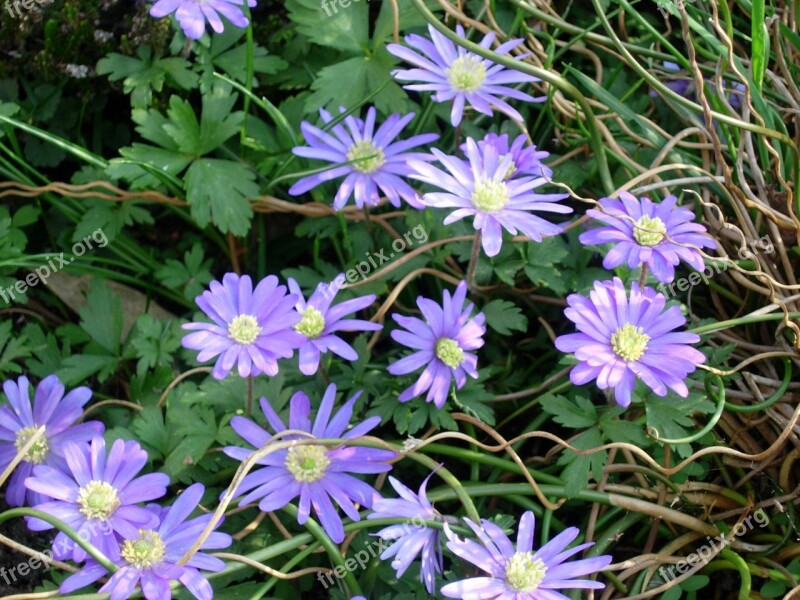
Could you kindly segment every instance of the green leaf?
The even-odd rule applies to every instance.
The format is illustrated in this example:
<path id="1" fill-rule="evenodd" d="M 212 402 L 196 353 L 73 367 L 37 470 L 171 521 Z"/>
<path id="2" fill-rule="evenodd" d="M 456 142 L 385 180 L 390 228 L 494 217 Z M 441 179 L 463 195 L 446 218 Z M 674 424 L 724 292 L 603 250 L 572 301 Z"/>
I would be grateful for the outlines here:
<path id="1" fill-rule="evenodd" d="M 97 375 L 99 381 L 103 381 L 114 373 L 120 360 L 114 356 L 83 353 L 70 356 L 64 359 L 61 366 L 56 373 L 65 385 L 70 386 L 84 382 L 93 375 Z"/>
<path id="2" fill-rule="evenodd" d="M 95 342 L 115 356 L 119 356 L 122 332 L 123 314 L 120 299 L 112 293 L 105 283 L 98 279 L 93 279 L 90 289 L 86 296 L 86 303 L 81 307 L 80 312 L 81 319 L 80 324 L 83 330 L 87 332 Z"/>
<path id="3" fill-rule="evenodd" d="M 650 393 L 645 402 L 648 427 L 655 429 L 661 438 L 681 438 L 689 436 L 691 431 L 698 428 L 693 420 L 692 415 L 697 412 L 709 414 L 714 412 L 715 408 L 714 404 L 701 393 L 697 392 L 690 393 L 687 398 L 682 398 L 671 392 L 663 398 Z M 683 457 L 689 456 L 692 451 L 690 444 L 676 444 L 672 446 L 678 454 Z"/>
<path id="4" fill-rule="evenodd" d="M 218 159 L 200 159 L 193 162 L 185 175 L 187 197 L 193 218 L 203 228 L 211 221 L 224 233 L 230 232 L 237 236 L 244 236 L 249 229 L 253 213 L 248 198 L 256 198 L 259 194 L 259 187 L 255 183 L 255 174 L 243 164 L 231 161 Z"/>
<path id="5" fill-rule="evenodd" d="M 12 335 L 12 323 L 9 319 L 0 323 L 0 374 L 13 373 L 22 373 L 22 367 L 14 362 L 21 358 L 25 358 L 31 355 L 31 350 L 27 345 L 28 340 L 25 335 Z"/>
<path id="6" fill-rule="evenodd" d="M 567 464 L 561 475 L 565 483 L 565 494 L 569 497 L 574 497 L 586 488 L 591 474 L 599 481 L 604 467 L 607 461 L 607 454 L 605 450 L 586 455 L 576 455 L 569 450 L 565 450 L 558 462 L 561 465 Z M 579 450 L 586 450 L 596 448 L 603 444 L 603 438 L 598 428 L 591 428 L 579 435 L 571 444 Z"/>
<path id="7" fill-rule="evenodd" d="M 497 299 L 490 302 L 483 307 L 482 311 L 485 315 L 487 324 L 493 329 L 502 335 L 510 335 L 513 330 L 524 332 L 527 331 L 528 324 L 527 317 L 524 316 L 519 308 L 510 301 Z"/>
<path id="8" fill-rule="evenodd" d="M 166 426 L 161 408 L 152 406 L 145 408 L 137 414 L 132 423 L 131 427 L 137 438 L 142 444 L 151 456 L 151 459 L 162 459 L 169 452 L 171 436 Z"/>
<path id="9" fill-rule="evenodd" d="M 174 259 L 167 259 L 162 267 L 155 271 L 155 275 L 163 284 L 172 289 L 182 289 L 184 295 L 187 299 L 192 300 L 201 293 L 213 278 L 210 271 L 212 264 L 212 259 L 204 260 L 204 253 L 200 242 L 195 242 L 191 249 L 184 254 L 184 263 Z"/>
<path id="10" fill-rule="evenodd" d="M 180 346 L 180 336 L 176 334 L 172 326 L 172 322 L 164 321 L 158 321 L 148 314 L 139 316 L 132 331 L 130 343 L 138 360 L 137 367 L 137 373 L 141 378 L 147 370 L 153 368 L 159 364 L 171 364 L 173 355 Z"/>
<path id="11" fill-rule="evenodd" d="M 582 428 L 594 426 L 597 421 L 597 412 L 595 406 L 586 398 L 578 396 L 571 400 L 559 395 L 545 394 L 541 399 L 541 407 L 548 413 L 553 415 L 555 421 L 567 427 L 576 428 Z"/>
<path id="12" fill-rule="evenodd" d="M 285 4 L 289 17 L 297 26 L 297 31 L 317 45 L 340 50 L 360 52 L 367 47 L 369 40 L 369 22 L 368 18 L 369 6 L 366 0 L 293 0 L 287 0 Z"/>

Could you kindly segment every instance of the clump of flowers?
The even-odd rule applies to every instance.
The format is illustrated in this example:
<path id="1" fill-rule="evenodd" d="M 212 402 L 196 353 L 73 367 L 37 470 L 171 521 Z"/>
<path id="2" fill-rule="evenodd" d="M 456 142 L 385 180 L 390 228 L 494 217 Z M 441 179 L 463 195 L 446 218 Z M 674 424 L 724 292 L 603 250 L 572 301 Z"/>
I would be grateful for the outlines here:
<path id="1" fill-rule="evenodd" d="M 388 370 L 392 375 L 405 375 L 425 366 L 423 373 L 415 383 L 400 394 L 399 401 L 404 402 L 427 392 L 426 402 L 434 402 L 437 408 L 444 407 L 453 378 L 459 390 L 466 382 L 466 376 L 477 378 L 477 356 L 472 352 L 483 345 L 485 315 L 481 312 L 471 317 L 475 305 L 469 303 L 465 306 L 467 287 L 466 281 L 461 281 L 452 297 L 445 289 L 442 305 L 421 296 L 417 298 L 417 305 L 426 320 L 394 314 L 392 318 L 405 330 L 392 330 L 391 338 L 415 351 L 411 354 L 389 365 Z"/>
<path id="2" fill-rule="evenodd" d="M 334 164 L 334 168 L 301 178 L 288 190 L 291 195 L 299 195 L 328 181 L 345 176 L 333 201 L 333 209 L 341 210 L 353 194 L 357 208 L 376 205 L 382 192 L 393 206 L 400 207 L 400 197 L 416 208 L 421 207 L 416 200 L 417 193 L 402 179 L 412 173 L 407 163 L 410 159 L 431 160 L 428 154 L 411 152 L 407 150 L 438 140 L 438 134 L 423 134 L 401 141 L 394 140 L 415 116 L 413 112 L 404 116 L 393 114 L 375 131 L 376 111 L 374 107 L 370 107 L 364 120 L 351 115 L 344 118 L 344 124 L 335 124 L 329 133 L 305 121 L 300 125 L 308 146 L 297 147 L 292 150 L 295 155 L 327 161 Z M 326 125 L 332 122 L 332 115 L 322 108 L 319 114 Z"/>
<path id="3" fill-rule="evenodd" d="M 298 348 L 300 371 L 306 375 L 313 375 L 318 369 L 321 354 L 329 351 L 346 360 L 353 361 L 358 359 L 357 353 L 350 345 L 335 334 L 341 331 L 376 331 L 382 329 L 382 325 L 358 319 L 343 319 L 346 316 L 370 306 L 377 297 L 372 294 L 330 306 L 338 290 L 331 292 L 321 283 L 306 302 L 303 298 L 302 292 L 295 279 L 289 278 L 287 282 L 290 291 L 299 298 L 295 308 L 303 318 L 294 325 L 294 330 L 304 336 L 305 340 Z"/>
<path id="4" fill-rule="evenodd" d="M 521 134 L 510 145 L 508 134 L 498 135 L 490 132 L 481 140 L 477 142 L 477 146 L 481 150 L 488 146 L 492 146 L 500 158 L 510 154 L 512 159 L 510 168 L 506 175 L 506 179 L 527 176 L 551 178 L 553 174 L 552 170 L 541 161 L 549 156 L 549 152 L 538 150 L 534 144 L 528 145 L 527 135 Z M 465 142 L 459 148 L 466 154 L 468 146 Z"/>
<path id="5" fill-rule="evenodd" d="M 563 352 L 573 353 L 580 362 L 570 372 L 570 380 L 578 386 L 596 379 L 599 389 L 613 389 L 616 403 L 625 408 L 630 404 L 636 379 L 640 379 L 659 396 L 666 396 L 668 387 L 684 398 L 688 396 L 685 378 L 705 361 L 705 356 L 690 345 L 700 341 L 700 337 L 694 333 L 674 330 L 685 326 L 686 320 L 676 305 L 665 310 L 666 297 L 647 286 L 641 291 L 636 281 L 631 284 L 630 299 L 621 280 L 615 277 L 613 281 L 596 282 L 589 298 L 575 293 L 567 297 L 568 306 L 564 313 L 577 327 L 580 332 L 559 336 L 555 341 L 556 347 Z"/>
<path id="6" fill-rule="evenodd" d="M 241 482 L 237 492 L 247 493 L 239 502 L 244 505 L 259 499 L 259 509 L 265 512 L 279 510 L 299 495 L 298 522 L 302 525 L 307 521 L 312 506 L 324 529 L 334 542 L 341 543 L 344 539 L 343 524 L 333 501 L 355 522 L 361 519 L 355 503 L 370 508 L 381 495 L 372 487 L 350 473 L 373 474 L 389 471 L 392 467 L 386 462 L 395 458 L 395 453 L 387 450 L 356 446 L 328 449 L 322 445 L 310 443 L 276 451 L 257 461 L 263 468 L 252 471 Z M 341 438 L 352 439 L 365 435 L 380 423 L 380 416 L 372 417 L 347 430 L 353 411 L 354 405 L 361 393 L 356 394 L 331 418 L 337 387 L 332 383 L 327 388 L 312 427 L 310 419 L 310 402 L 308 396 L 302 392 L 295 393 L 290 400 L 289 428 L 309 433 L 312 438 Z M 257 449 L 265 446 L 273 435 L 246 418 L 237 416 L 231 420 L 231 425 L 238 435 Z M 259 402 L 271 429 L 276 434 L 286 431 L 287 427 L 264 397 Z M 230 457 L 242 461 L 252 454 L 252 450 L 230 446 L 223 450 Z M 280 441 L 309 440 L 308 436 L 292 435 L 281 436 Z"/>
<path id="7" fill-rule="evenodd" d="M 530 510 L 521 516 L 516 548 L 502 529 L 490 521 L 483 519 L 480 526 L 467 519 L 463 519 L 480 541 L 459 539 L 445 523 L 444 529 L 448 539 L 447 546 L 453 553 L 487 572 L 487 576 L 476 577 L 448 584 L 441 589 L 441 593 L 448 598 L 478 599 L 553 600 L 566 597 L 556 591 L 562 589 L 601 589 L 605 587 L 602 583 L 580 577 L 597 573 L 611 563 L 613 557 L 606 555 L 566 562 L 570 558 L 594 544 L 585 543 L 566 550 L 579 534 L 579 530 L 574 527 L 568 528 L 534 552 L 533 541 L 535 518 Z"/>
<path id="8" fill-rule="evenodd" d="M 645 263 L 658 281 L 667 283 L 673 281 L 675 272 L 674 267 L 682 260 L 698 271 L 704 271 L 704 260 L 697 248 L 717 248 L 715 240 L 708 235 L 704 226 L 694 222 L 694 214 L 687 207 L 677 207 L 677 197 L 669 195 L 659 205 L 644 197 L 639 199 L 628 192 L 620 191 L 619 199 L 603 198 L 599 200 L 600 209 L 589 209 L 586 214 L 604 224 L 581 234 L 579 240 L 585 244 L 615 243 L 604 259 L 603 266 L 610 270 L 626 262 L 631 269 Z"/>
<path id="9" fill-rule="evenodd" d="M 492 116 L 492 107 L 518 121 L 522 121 L 521 114 L 501 97 L 531 102 L 544 101 L 545 97 L 535 98 L 510 86 L 514 84 L 537 82 L 537 78 L 503 66 L 464 49 L 436 30 L 432 25 L 428 25 L 430 40 L 415 34 L 406 37 L 405 41 L 413 50 L 398 44 L 387 44 L 387 51 L 416 67 L 408 70 L 395 70 L 392 76 L 401 81 L 418 82 L 404 86 L 407 90 L 435 92 L 432 98 L 436 102 L 452 102 L 451 124 L 456 127 L 461 123 L 466 103 L 478 112 Z M 522 39 L 512 39 L 498 46 L 494 51 L 499 56 L 505 55 L 525 41 Z M 490 49 L 496 35 L 490 31 L 480 43 L 481 48 Z M 456 31 L 460 37 L 465 38 L 464 28 L 457 24 Z M 527 55 L 515 56 L 518 61 Z"/>
<path id="10" fill-rule="evenodd" d="M 7 487 L 5 497 L 9 506 L 35 505 L 45 501 L 46 497 L 25 488 L 25 479 L 30 476 L 35 466 L 41 464 L 57 469 L 66 469 L 65 445 L 72 442 L 86 442 L 104 433 L 104 425 L 97 421 L 76 424 L 82 415 L 84 407 L 91 397 L 91 390 L 84 386 L 76 388 L 65 395 L 65 387 L 56 375 L 49 375 L 35 387 L 33 403 L 30 398 L 30 383 L 27 377 L 21 376 L 17 382 L 7 380 L 3 385 L 3 390 L 8 400 L 8 405 L 0 407 L 0 471 L 4 470 L 21 450 L 43 425 L 44 433 L 34 443 L 14 470 Z"/>
<path id="11" fill-rule="evenodd" d="M 499 154 L 496 144 L 484 144 L 481 148 L 471 137 L 466 142 L 466 161 L 433 149 L 433 154 L 447 171 L 421 161 L 412 161 L 411 165 L 415 172 L 411 177 L 446 191 L 425 193 L 421 200 L 426 206 L 457 209 L 444 219 L 445 226 L 466 217 L 473 217 L 473 227 L 482 233 L 482 246 L 488 256 L 497 256 L 502 246 L 502 229 L 516 235 L 519 231 L 536 241 L 541 241 L 543 236 L 552 236 L 561 232 L 562 227 L 530 213 L 531 211 L 569 214 L 573 209 L 557 203 L 568 196 L 567 194 L 539 194 L 532 190 L 548 182 L 543 178 L 524 177 L 507 179 L 515 167 L 512 154 Z"/>
<path id="12" fill-rule="evenodd" d="M 293 309 L 299 297 L 287 293 L 286 286 L 279 285 L 277 277 L 271 275 L 260 281 L 254 291 L 249 275 L 238 276 L 234 273 L 227 273 L 223 278 L 223 282 L 212 281 L 208 290 L 199 295 L 194 301 L 214 323 L 195 322 L 182 325 L 184 329 L 194 331 L 183 338 L 182 345 L 187 348 L 200 351 L 197 361 L 204 362 L 218 356 L 212 374 L 215 379 L 222 379 L 227 376 L 236 364 L 241 377 L 263 373 L 273 376 L 278 373 L 277 358 L 290 358 L 295 348 L 304 343 L 305 338 L 292 327 L 301 320 L 301 315 Z"/>
<path id="13" fill-rule="evenodd" d="M 223 33 L 224 27 L 220 15 L 224 16 L 232 25 L 241 28 L 245 28 L 250 24 L 241 7 L 245 4 L 241 0 L 157 0 L 150 11 L 150 15 L 158 19 L 174 12 L 179 23 L 187 38 L 194 39 L 200 39 L 205 32 L 206 20 L 216 33 Z M 256 6 L 256 0 L 247 0 L 249 8 Z"/>

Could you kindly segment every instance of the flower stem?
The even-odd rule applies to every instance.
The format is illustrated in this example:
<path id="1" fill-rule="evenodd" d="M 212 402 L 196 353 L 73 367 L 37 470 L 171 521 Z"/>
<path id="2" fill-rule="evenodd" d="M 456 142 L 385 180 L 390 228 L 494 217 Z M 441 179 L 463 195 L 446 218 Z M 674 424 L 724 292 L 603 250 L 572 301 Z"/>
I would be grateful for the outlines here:
<path id="1" fill-rule="evenodd" d="M 467 278 L 468 286 L 471 290 L 475 284 L 475 277 L 481 245 L 482 231 L 478 230 L 474 237 L 470 260 L 467 271 Z"/>

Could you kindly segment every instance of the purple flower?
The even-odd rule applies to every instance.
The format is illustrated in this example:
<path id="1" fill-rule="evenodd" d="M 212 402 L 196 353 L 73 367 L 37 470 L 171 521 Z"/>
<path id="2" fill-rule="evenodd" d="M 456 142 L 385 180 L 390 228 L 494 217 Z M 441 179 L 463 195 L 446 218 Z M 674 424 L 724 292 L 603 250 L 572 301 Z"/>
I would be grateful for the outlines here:
<path id="1" fill-rule="evenodd" d="M 286 287 L 278 284 L 278 279 L 273 275 L 266 277 L 253 290 L 250 276 L 228 273 L 223 278 L 223 283 L 212 281 L 209 289 L 196 298 L 196 304 L 215 322 L 211 324 L 199 322 L 184 324 L 183 329 L 200 331 L 186 335 L 181 342 L 185 348 L 200 350 L 198 361 L 203 362 L 218 356 L 212 374 L 215 379 L 222 379 L 229 374 L 234 365 L 238 363 L 238 372 L 241 377 L 254 376 L 264 373 L 274 377 L 278 372 L 277 358 L 291 358 L 294 349 L 304 342 L 305 338 L 293 330 L 292 326 L 299 322 L 301 317 L 293 308 L 299 297 L 286 294 Z"/>
<path id="2" fill-rule="evenodd" d="M 435 92 L 432 99 L 436 102 L 454 101 L 451 111 L 451 122 L 454 127 L 461 123 L 465 102 L 480 113 L 491 116 L 493 107 L 515 120 L 523 121 L 521 114 L 499 96 L 503 96 L 517 100 L 534 102 L 545 101 L 545 97 L 536 98 L 513 88 L 510 84 L 537 82 L 539 79 L 505 67 L 466 50 L 437 31 L 432 25 L 428 25 L 430 40 L 415 34 L 405 37 L 405 42 L 419 53 L 398 44 L 389 44 L 386 49 L 392 54 L 416 67 L 408 70 L 395 70 L 392 74 L 397 80 L 420 82 L 403 87 L 410 90 Z M 505 55 L 525 41 L 522 39 L 513 39 L 502 44 L 493 51 L 498 55 Z M 480 41 L 480 46 L 488 50 L 494 42 L 495 34 L 491 31 Z M 460 37 L 465 38 L 464 28 L 457 24 L 456 31 Z M 521 59 L 528 55 L 522 55 L 515 58 Z"/>
<path id="3" fill-rule="evenodd" d="M 391 337 L 398 342 L 416 351 L 388 366 L 388 371 L 394 375 L 405 375 L 425 366 L 425 369 L 416 382 L 400 394 L 398 401 L 405 402 L 428 391 L 426 401 L 435 403 L 437 408 L 443 408 L 450 389 L 451 381 L 455 378 L 457 389 L 461 389 L 466 382 L 466 375 L 477 379 L 477 356 L 470 351 L 480 348 L 484 342 L 482 338 L 485 332 L 485 315 L 481 312 L 470 318 L 474 307 L 471 302 L 464 306 L 467 290 L 467 282 L 461 281 L 451 299 L 450 291 L 444 290 L 442 307 L 429 298 L 417 297 L 417 304 L 425 320 L 393 314 L 391 318 L 408 331 L 392 330 Z"/>
<path id="4" fill-rule="evenodd" d="M 31 405 L 29 380 L 22 375 L 17 382 L 7 381 L 2 385 L 9 404 L 0 408 L 0 471 L 4 470 L 12 461 L 20 450 L 41 426 L 45 426 L 45 433 L 33 445 L 11 475 L 6 492 L 6 502 L 11 506 L 32 505 L 44 502 L 46 498 L 25 488 L 25 479 L 30 476 L 35 465 L 42 464 L 57 468 L 65 468 L 64 453 L 65 444 L 72 442 L 86 442 L 96 435 L 102 435 L 105 426 L 97 421 L 75 424 L 81 417 L 84 405 L 90 400 L 92 392 L 88 387 L 79 387 L 64 395 L 65 388 L 56 375 L 50 375 L 41 381 L 35 390 L 33 405 Z"/>
<path id="5" fill-rule="evenodd" d="M 418 495 L 390 475 L 389 480 L 396 492 L 400 495 L 400 499 L 381 499 L 374 502 L 373 512 L 366 518 L 370 519 L 391 518 L 406 518 L 406 523 L 388 526 L 375 534 L 384 540 L 396 540 L 380 555 L 381 559 L 395 558 L 390 565 L 397 571 L 397 579 L 401 577 L 421 551 L 421 562 L 420 581 L 424 583 L 429 594 L 434 594 L 436 573 L 442 573 L 443 563 L 439 530 L 422 524 L 415 524 L 415 520 L 443 521 L 441 516 L 433 507 L 426 496 L 426 485 L 433 472 L 424 479 Z"/>
<path id="6" fill-rule="evenodd" d="M 668 387 L 684 398 L 689 395 L 684 379 L 706 360 L 704 355 L 689 345 L 701 340 L 695 333 L 672 331 L 685 325 L 685 319 L 676 305 L 665 311 L 666 297 L 647 286 L 641 292 L 637 283 L 633 282 L 629 301 L 622 281 L 616 276 L 613 281 L 596 282 L 589 298 L 576 294 L 568 295 L 565 315 L 576 324 L 580 333 L 559 336 L 555 341 L 556 347 L 563 352 L 574 353 L 580 363 L 571 370 L 570 380 L 578 386 L 596 378 L 599 389 L 614 388 L 616 403 L 623 407 L 629 406 L 636 378 L 640 379 L 658 395 L 664 397 Z"/>
<path id="7" fill-rule="evenodd" d="M 610 198 L 600 198 L 599 203 L 602 210 L 592 209 L 587 211 L 588 215 L 605 224 L 580 234 L 580 242 L 587 245 L 610 243 L 617 243 L 604 258 L 603 266 L 609 270 L 625 262 L 632 269 L 643 263 L 647 264 L 656 279 L 662 282 L 671 282 L 674 278 L 674 267 L 682 259 L 699 272 L 704 270 L 704 260 L 697 248 L 689 246 L 716 248 L 716 242 L 707 234 L 704 226 L 694 222 L 694 213 L 686 207 L 676 207 L 677 200 L 676 196 L 668 196 L 658 205 L 645 197 L 638 199 L 628 192 L 620 191 L 618 200 Z"/>
<path id="8" fill-rule="evenodd" d="M 419 161 L 411 161 L 410 165 L 416 172 L 409 176 L 440 188 L 447 192 L 427 193 L 421 199 L 423 204 L 438 208 L 457 208 L 444 221 L 445 226 L 468 216 L 474 217 L 473 227 L 483 233 L 482 242 L 484 250 L 489 257 L 499 254 L 502 244 L 502 228 L 514 234 L 520 231 L 535 241 L 541 241 L 542 237 L 559 234 L 562 228 L 528 212 L 535 211 L 570 213 L 572 208 L 555 203 L 565 198 L 568 194 L 534 194 L 533 189 L 548 182 L 543 178 L 522 177 L 510 179 L 506 178 L 512 167 L 512 156 L 508 154 L 501 156 L 493 144 L 486 144 L 480 149 L 473 139 L 467 137 L 466 146 L 467 162 L 455 156 L 448 156 L 436 149 L 431 150 L 448 172 L 443 171 L 429 164 Z"/>
<path id="9" fill-rule="evenodd" d="M 140 528 L 152 528 L 157 522 L 157 517 L 150 511 L 134 504 L 163 497 L 170 478 L 163 473 L 154 473 L 135 478 L 147 461 L 147 454 L 136 441 L 115 440 L 107 457 L 105 441 L 100 437 L 95 437 L 90 444 L 67 444 L 63 451 L 68 469 L 62 471 L 43 464 L 34 467 L 33 476 L 26 479 L 25 484 L 29 489 L 54 499 L 37 505 L 33 508 L 51 514 L 74 529 L 113 561 L 119 560 L 120 552 L 119 541 L 115 533 L 124 538 L 134 538 Z M 58 533 L 54 541 L 53 553 L 58 560 L 70 556 L 76 562 L 82 562 L 88 554 L 79 546 L 73 545 L 64 533 Z M 35 531 L 52 529 L 53 525 L 31 517 L 28 521 L 29 528 Z"/>
<path id="10" fill-rule="evenodd" d="M 447 547 L 456 555 L 487 572 L 489 576 L 477 577 L 447 584 L 440 590 L 443 595 L 450 598 L 462 598 L 466 600 L 494 599 L 513 600 L 568 600 L 558 589 L 601 589 L 605 587 L 602 583 L 586 579 L 575 578 L 597 573 L 611 563 L 613 557 L 606 555 L 566 562 L 572 556 L 593 545 L 593 543 L 585 543 L 566 550 L 567 546 L 578 536 L 579 530 L 574 527 L 568 528 L 534 552 L 532 552 L 535 518 L 530 510 L 521 516 L 517 538 L 516 548 L 500 527 L 487 520 L 482 520 L 482 528 L 467 519 L 463 519 L 477 536 L 480 542 L 459 539 L 445 523 L 445 532 L 448 538 Z"/>
<path id="11" fill-rule="evenodd" d="M 287 282 L 290 291 L 299 297 L 296 308 L 303 318 L 293 327 L 295 331 L 304 336 L 305 340 L 299 348 L 299 363 L 301 372 L 306 375 L 313 375 L 318 369 L 321 354 L 330 351 L 346 360 L 353 361 L 359 359 L 356 351 L 346 342 L 334 334 L 340 331 L 374 331 L 382 329 L 382 325 L 362 320 L 342 318 L 348 315 L 365 308 L 375 301 L 376 295 L 369 295 L 353 299 L 331 307 L 336 291 L 331 293 L 323 283 L 319 285 L 307 302 L 303 298 L 302 292 L 295 279 L 289 278 Z"/>
<path id="12" fill-rule="evenodd" d="M 422 153 L 408 153 L 409 149 L 435 141 L 439 136 L 435 134 L 422 134 L 397 142 L 393 141 L 415 115 L 410 113 L 403 117 L 393 113 L 375 132 L 376 110 L 370 106 L 365 121 L 351 115 L 344 119 L 345 128 L 340 124 L 334 125 L 329 133 L 306 122 L 301 123 L 301 129 L 309 146 L 295 147 L 292 152 L 299 156 L 327 161 L 338 165 L 333 168 L 298 180 L 288 191 L 293 195 L 299 195 L 327 181 L 345 176 L 333 201 L 333 208 L 340 211 L 354 193 L 357 208 L 378 204 L 380 198 L 379 188 L 394 206 L 399 207 L 401 197 L 415 208 L 423 208 L 416 200 L 416 193 L 402 178 L 412 173 L 406 162 L 411 159 L 430 160 L 430 155 Z M 327 124 L 332 120 L 331 114 L 324 110 L 320 110 L 321 119 Z"/>
<path id="13" fill-rule="evenodd" d="M 500 158 L 508 154 L 512 156 L 512 163 L 506 175 L 506 179 L 523 176 L 543 177 L 551 179 L 553 174 L 552 170 L 540 161 L 549 156 L 548 152 L 538 150 L 534 144 L 526 147 L 527 137 L 523 134 L 518 136 L 510 146 L 508 134 L 498 135 L 490 132 L 482 140 L 477 142 L 478 149 L 482 150 L 487 146 L 492 146 Z M 465 143 L 460 146 L 462 152 L 466 153 L 469 146 Z"/>
<path id="14" fill-rule="evenodd" d="M 303 525 L 307 520 L 312 506 L 324 529 L 334 542 L 339 543 L 344 539 L 343 523 L 331 499 L 354 521 L 360 520 L 360 515 L 353 502 L 369 508 L 380 495 L 371 487 L 349 473 L 371 474 L 389 471 L 391 467 L 386 461 L 393 459 L 396 453 L 386 450 L 355 446 L 345 446 L 330 450 L 322 445 L 305 444 L 273 452 L 258 462 L 266 467 L 250 472 L 243 480 L 237 491 L 249 493 L 241 499 L 240 504 L 246 504 L 260 499 L 259 508 L 263 511 L 274 511 L 283 507 L 296 497 L 300 496 L 298 522 Z M 327 388 L 313 425 L 310 420 L 310 399 L 301 391 L 292 396 L 290 406 L 289 429 L 306 431 L 316 438 L 342 438 L 353 439 L 365 435 L 381 422 L 380 416 L 372 417 L 345 432 L 353 413 L 353 406 L 360 393 L 356 394 L 331 418 L 337 387 L 333 383 Z M 231 419 L 232 428 L 245 440 L 258 449 L 268 443 L 272 435 L 246 418 L 236 416 Z M 276 433 L 285 431 L 287 427 L 263 396 L 259 402 L 271 429 Z M 241 461 L 248 457 L 253 451 L 237 447 L 227 447 L 223 450 L 228 456 Z M 280 440 L 307 440 L 308 436 L 288 435 Z"/>
<path id="15" fill-rule="evenodd" d="M 101 588 L 99 592 L 111 592 L 111 600 L 124 600 L 130 597 L 140 582 L 144 596 L 147 600 L 171 600 L 170 580 L 179 580 L 199 600 L 211 600 L 214 590 L 198 569 L 217 572 L 224 569 L 225 563 L 219 559 L 199 551 L 184 565 L 176 564 L 197 540 L 212 518 L 213 514 L 205 514 L 189 520 L 185 520 L 196 509 L 204 491 L 203 485 L 198 483 L 186 489 L 169 509 L 164 510 L 160 523 L 149 529 L 141 529 L 123 542 L 118 563 L 120 567 Z M 63 595 L 91 584 L 108 572 L 104 567 L 90 559 L 82 570 L 66 579 L 59 590 Z M 230 535 L 214 531 L 206 539 L 200 550 L 227 548 L 233 542 Z"/>
<path id="16" fill-rule="evenodd" d="M 685 72 L 682 78 L 668 81 L 663 84 L 677 94 L 691 100 L 695 100 L 695 87 L 693 78 Z M 746 87 L 740 82 L 735 82 L 732 87 L 733 92 L 728 95 L 728 100 L 732 108 L 739 110 Z M 669 71 L 678 72 L 682 70 L 679 65 L 673 62 L 667 61 L 663 61 L 663 67 Z M 716 94 L 716 85 L 710 84 L 711 91 Z M 655 97 L 659 94 L 654 90 L 650 92 L 650 97 Z M 726 86 L 724 79 L 722 82 L 722 89 L 725 90 Z"/>
<path id="17" fill-rule="evenodd" d="M 158 0 L 150 10 L 150 15 L 159 19 L 174 11 L 177 19 L 186 36 L 191 39 L 200 39 L 204 33 L 207 20 L 216 33 L 221 33 L 224 27 L 218 12 L 235 26 L 241 28 L 246 28 L 250 23 L 240 7 L 244 5 L 242 0 Z M 248 0 L 248 6 L 252 7 L 256 6 L 256 0 Z"/>

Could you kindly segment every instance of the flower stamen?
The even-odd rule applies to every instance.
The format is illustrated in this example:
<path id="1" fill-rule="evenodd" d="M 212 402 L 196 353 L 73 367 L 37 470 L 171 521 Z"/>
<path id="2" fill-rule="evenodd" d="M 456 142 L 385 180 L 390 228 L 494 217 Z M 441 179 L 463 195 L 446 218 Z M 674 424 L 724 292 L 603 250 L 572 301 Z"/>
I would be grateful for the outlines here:
<path id="1" fill-rule="evenodd" d="M 505 568 L 505 575 L 507 584 L 514 590 L 518 592 L 527 593 L 535 591 L 541 584 L 546 574 L 547 569 L 543 561 L 538 558 L 534 561 L 532 552 L 516 552 L 507 562 Z"/>
<path id="2" fill-rule="evenodd" d="M 161 537 L 156 531 L 139 529 L 139 536 L 133 540 L 127 540 L 123 543 L 121 551 L 121 556 L 126 562 L 139 569 L 145 569 L 150 568 L 162 562 L 165 552 L 165 545 Z"/>
<path id="3" fill-rule="evenodd" d="M 315 339 L 321 335 L 325 327 L 325 322 L 324 315 L 316 307 L 308 306 L 305 310 L 301 311 L 302 316 L 301 321 L 294 326 L 295 331 L 305 336 L 309 339 Z"/>
<path id="4" fill-rule="evenodd" d="M 471 201 L 474 206 L 481 211 L 489 213 L 498 211 L 504 208 L 510 200 L 510 194 L 505 183 L 501 181 L 497 181 L 493 179 L 475 181 L 474 188 L 471 197 Z"/>
<path id="5" fill-rule="evenodd" d="M 33 443 L 24 456 L 24 460 L 36 464 L 40 464 L 46 459 L 49 449 L 47 439 L 44 434 L 40 438 Z M 15 446 L 18 451 L 32 438 L 39 428 L 36 426 L 24 428 L 17 431 L 16 435 Z"/>
<path id="6" fill-rule="evenodd" d="M 642 246 L 653 247 L 659 244 L 664 239 L 667 230 L 666 225 L 661 219 L 657 217 L 651 218 L 643 214 L 635 223 L 633 234 L 636 241 Z"/>
<path id="7" fill-rule="evenodd" d="M 77 502 L 82 507 L 78 510 L 90 519 L 94 519 L 107 520 L 121 504 L 116 489 L 110 484 L 104 481 L 92 480 L 84 486 L 79 489 L 78 493 Z"/>
<path id="8" fill-rule="evenodd" d="M 259 325 L 256 316 L 244 314 L 236 317 L 232 320 L 228 327 L 228 331 L 229 337 L 238 343 L 244 345 L 250 345 L 257 339 L 262 329 Z"/>
<path id="9" fill-rule="evenodd" d="M 642 327 L 636 327 L 629 323 L 617 329 L 611 337 L 611 345 L 614 352 L 626 362 L 636 361 L 643 355 L 647 348 L 650 337 L 644 332 Z"/>
<path id="10" fill-rule="evenodd" d="M 370 140 L 365 139 L 357 142 L 350 147 L 346 155 L 348 160 L 352 162 L 352 167 L 358 171 L 368 174 L 375 173 L 386 161 L 385 156 L 381 148 L 378 147 Z"/>
<path id="11" fill-rule="evenodd" d="M 435 345 L 435 354 L 444 364 L 451 368 L 456 368 L 460 365 L 464 358 L 464 352 L 459 345 L 457 341 L 447 338 L 440 338 Z"/>
<path id="12" fill-rule="evenodd" d="M 464 54 L 456 59 L 446 71 L 449 83 L 457 90 L 464 92 L 473 92 L 479 89 L 486 78 L 486 69 L 483 63 L 483 59 L 473 54 Z"/>
<path id="13" fill-rule="evenodd" d="M 285 463 L 285 467 L 295 478 L 299 482 L 313 482 L 322 478 L 331 462 L 327 455 L 325 446 L 311 445 L 302 445 L 290 448 Z"/>

